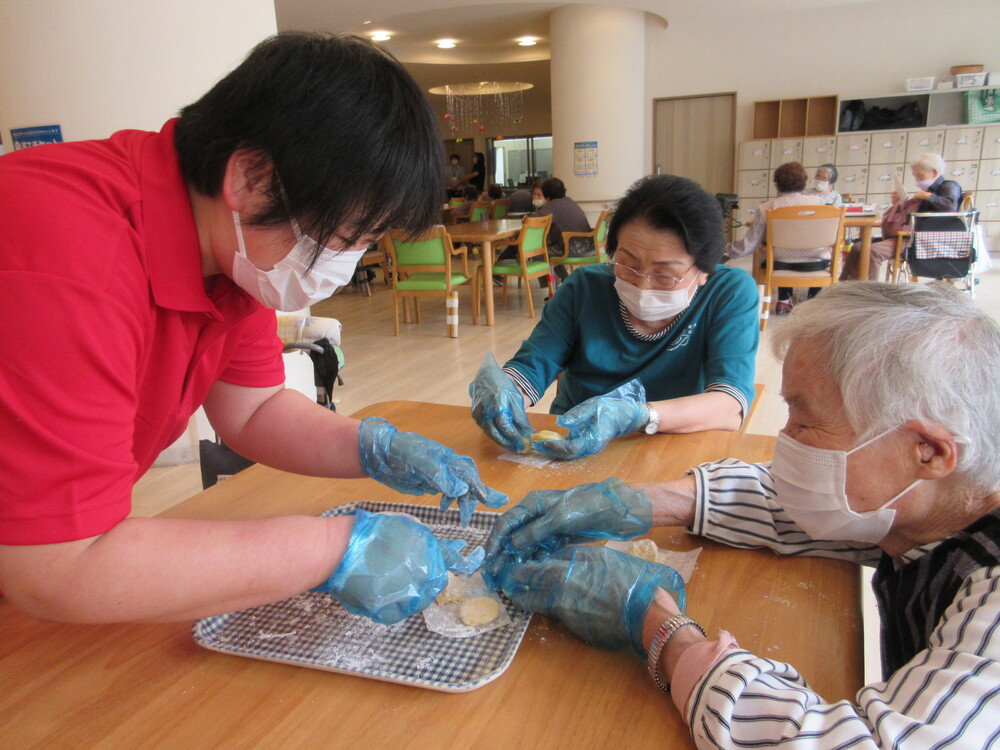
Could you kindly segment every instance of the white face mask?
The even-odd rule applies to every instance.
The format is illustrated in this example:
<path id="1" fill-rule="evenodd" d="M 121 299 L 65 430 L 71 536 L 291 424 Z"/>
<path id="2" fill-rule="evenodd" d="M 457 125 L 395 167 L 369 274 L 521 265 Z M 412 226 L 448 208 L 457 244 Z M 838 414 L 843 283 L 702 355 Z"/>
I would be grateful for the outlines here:
<path id="1" fill-rule="evenodd" d="M 925 191 L 934 183 L 936 178 L 917 180 L 916 184 L 919 190 Z"/>
<path id="2" fill-rule="evenodd" d="M 337 253 L 325 251 L 310 269 L 309 265 L 316 243 L 301 231 L 295 218 L 291 221 L 297 240 L 292 250 L 269 271 L 260 270 L 248 259 L 239 214 L 234 211 L 233 215 L 239 249 L 233 259 L 233 282 L 266 307 L 281 311 L 296 311 L 327 298 L 338 288 L 347 284 L 353 276 L 359 259 L 365 250 L 364 246 Z"/>
<path id="3" fill-rule="evenodd" d="M 689 306 L 691 298 L 688 287 L 668 291 L 640 289 L 634 285 L 616 277 L 614 287 L 620 299 L 631 315 L 640 320 L 648 322 L 654 322 L 671 318 L 679 314 Z"/>
<path id="4" fill-rule="evenodd" d="M 847 456 L 869 445 L 898 428 L 893 428 L 848 451 L 822 449 L 804 445 L 783 432 L 779 432 L 770 470 L 777 496 L 776 500 L 792 520 L 815 540 L 842 540 L 877 544 L 889 533 L 896 511 L 888 507 L 923 480 L 918 479 L 878 508 L 864 513 L 855 512 L 850 508 L 846 492 Z"/>
<path id="5" fill-rule="evenodd" d="M 546 201 L 541 198 L 537 198 L 532 200 L 532 205 L 536 208 L 540 208 L 544 205 Z"/>
<path id="6" fill-rule="evenodd" d="M 830 182 L 823 180 L 813 180 L 812 183 L 813 189 L 819 192 L 827 192 L 830 188 Z"/>

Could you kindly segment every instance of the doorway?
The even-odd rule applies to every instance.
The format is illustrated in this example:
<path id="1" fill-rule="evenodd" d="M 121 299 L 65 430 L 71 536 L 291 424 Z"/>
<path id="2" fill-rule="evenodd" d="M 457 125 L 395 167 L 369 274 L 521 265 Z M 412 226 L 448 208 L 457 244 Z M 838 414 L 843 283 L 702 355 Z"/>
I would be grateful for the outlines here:
<path id="1" fill-rule="evenodd" d="M 735 93 L 659 99 L 654 101 L 654 125 L 653 172 L 679 175 L 695 180 L 710 194 L 734 192 L 735 128 Z"/>

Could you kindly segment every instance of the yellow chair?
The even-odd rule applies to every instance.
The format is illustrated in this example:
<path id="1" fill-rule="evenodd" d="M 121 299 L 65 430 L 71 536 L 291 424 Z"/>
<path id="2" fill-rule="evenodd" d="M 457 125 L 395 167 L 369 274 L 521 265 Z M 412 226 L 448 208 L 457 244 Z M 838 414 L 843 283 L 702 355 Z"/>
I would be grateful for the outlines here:
<path id="1" fill-rule="evenodd" d="M 549 255 L 550 266 L 563 265 L 571 272 L 574 266 L 599 263 L 607 261 L 606 242 L 609 214 L 609 210 L 602 210 L 591 232 L 562 232 L 563 248 L 564 255 Z M 586 244 L 594 250 L 593 255 L 576 256 L 570 255 L 571 244 Z M 577 238 L 586 238 L 581 241 Z"/>
<path id="2" fill-rule="evenodd" d="M 770 311 L 772 290 L 781 287 L 821 287 L 830 286 L 839 280 L 846 208 L 842 207 L 814 205 L 779 207 L 768 211 L 766 217 L 765 266 L 763 278 L 763 291 L 760 322 L 760 331 L 765 331 Z M 807 250 L 827 246 L 831 247 L 831 260 L 829 269 L 820 271 L 806 271 L 774 270 L 774 248 Z"/>
<path id="3" fill-rule="evenodd" d="M 536 278 L 549 278 L 550 271 L 547 250 L 547 237 L 552 221 L 552 215 L 539 217 L 525 217 L 521 230 L 515 243 L 518 251 L 518 258 L 501 261 L 492 265 L 491 274 L 503 277 L 503 303 L 507 302 L 508 279 L 515 278 L 522 280 L 526 286 L 527 299 L 530 317 L 534 317 L 534 308 L 531 295 L 530 280 Z M 478 316 L 479 287 L 481 283 L 492 283 L 492 279 L 484 273 L 484 268 L 481 264 L 477 269 L 477 278 L 474 287 L 476 294 L 473 304 L 475 316 Z"/>
<path id="4" fill-rule="evenodd" d="M 409 311 L 405 297 L 413 297 L 416 321 L 420 323 L 419 297 L 442 297 L 447 299 L 456 287 L 470 283 L 472 278 L 468 268 L 467 248 L 463 246 L 455 248 L 443 225 L 436 225 L 426 232 L 415 237 L 402 230 L 391 230 L 381 240 L 391 260 L 394 315 L 394 335 L 399 336 L 399 301 L 403 300 L 404 322 L 410 323 Z M 478 320 L 478 301 L 477 288 L 472 286 L 473 324 Z M 461 256 L 462 273 L 455 273 L 451 267 L 452 256 Z M 449 329 L 446 323 L 446 336 Z"/>
<path id="5" fill-rule="evenodd" d="M 489 219 L 501 219 L 506 218 L 509 212 L 510 199 L 498 199 L 491 202 L 489 214 Z"/>

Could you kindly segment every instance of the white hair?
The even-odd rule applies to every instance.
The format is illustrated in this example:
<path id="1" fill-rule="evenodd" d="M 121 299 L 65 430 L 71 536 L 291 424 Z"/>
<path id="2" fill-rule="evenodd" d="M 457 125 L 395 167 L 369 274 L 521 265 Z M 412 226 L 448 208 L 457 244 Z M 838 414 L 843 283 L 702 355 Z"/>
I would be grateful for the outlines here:
<path id="1" fill-rule="evenodd" d="M 938 154 L 926 153 L 920 155 L 911 163 L 911 167 L 919 167 L 936 172 L 939 176 L 944 174 L 945 170 L 945 162 L 942 156 Z"/>
<path id="2" fill-rule="evenodd" d="M 935 422 L 968 441 L 961 446 L 954 477 L 968 486 L 990 492 L 1000 487 L 1000 348 L 1000 326 L 948 283 L 894 284 L 871 282 L 847 282 L 834 285 L 797 308 L 775 327 L 771 346 L 776 357 L 782 360 L 790 348 L 804 342 L 816 346 L 820 361 L 816 362 L 817 376 L 831 377 L 842 395 L 846 420 L 861 441 L 913 420 Z"/>

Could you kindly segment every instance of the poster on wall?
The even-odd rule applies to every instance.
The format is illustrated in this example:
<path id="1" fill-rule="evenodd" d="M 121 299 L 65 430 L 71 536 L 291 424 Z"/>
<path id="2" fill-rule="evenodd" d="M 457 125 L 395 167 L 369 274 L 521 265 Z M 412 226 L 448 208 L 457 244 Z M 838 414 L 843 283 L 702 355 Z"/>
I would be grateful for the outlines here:
<path id="1" fill-rule="evenodd" d="M 574 175 L 580 177 L 593 177 L 598 175 L 598 145 L 597 141 L 589 141 L 587 142 L 575 142 L 574 147 Z"/>
<path id="2" fill-rule="evenodd" d="M 17 150 L 37 145 L 62 142 L 61 125 L 40 126 L 11 129 L 12 149 Z"/>

